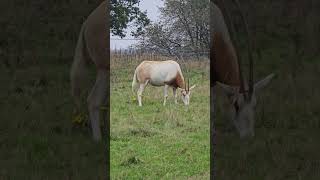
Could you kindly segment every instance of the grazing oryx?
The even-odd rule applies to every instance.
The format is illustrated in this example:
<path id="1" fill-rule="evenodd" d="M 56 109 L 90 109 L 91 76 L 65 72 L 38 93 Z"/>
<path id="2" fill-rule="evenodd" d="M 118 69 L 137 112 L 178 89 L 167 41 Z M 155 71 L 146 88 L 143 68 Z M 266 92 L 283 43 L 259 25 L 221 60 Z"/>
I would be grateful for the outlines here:
<path id="1" fill-rule="evenodd" d="M 134 92 L 135 88 L 139 83 L 139 88 L 137 92 L 139 106 L 142 106 L 142 100 L 141 96 L 144 89 L 148 83 L 154 86 L 164 86 L 164 100 L 163 105 L 166 105 L 166 100 L 168 96 L 168 88 L 170 85 L 173 89 L 173 93 L 175 98 L 175 102 L 177 105 L 177 96 L 176 91 L 178 87 L 181 91 L 181 97 L 185 105 L 189 105 L 191 90 L 196 86 L 189 87 L 189 79 L 187 84 L 185 83 L 184 78 L 179 65 L 177 62 L 170 60 L 165 61 L 144 61 L 139 65 L 137 67 L 134 73 L 132 85 L 132 91 Z"/>
<path id="2" fill-rule="evenodd" d="M 108 2 L 110 1 L 104 1 L 93 11 L 85 21 L 82 26 L 80 32 L 77 44 L 75 51 L 74 60 L 71 69 L 71 82 L 72 94 L 75 100 L 78 113 L 80 110 L 80 106 L 81 104 L 80 99 L 81 89 L 80 85 L 83 80 L 84 75 L 85 71 L 85 67 L 89 62 L 93 62 L 95 65 L 97 70 L 96 81 L 87 99 L 90 119 L 93 135 L 94 141 L 99 141 L 101 138 L 101 133 L 99 119 L 99 110 L 100 106 L 106 103 L 107 93 L 108 88 L 109 90 L 108 77 L 108 73 L 109 47 L 109 33 L 107 29 L 109 26 L 109 20 L 107 17 L 107 13 L 109 5 Z"/>
<path id="3" fill-rule="evenodd" d="M 213 80 L 221 87 L 228 97 L 230 101 L 229 101 L 232 108 L 230 110 L 233 122 L 241 137 L 254 136 L 254 109 L 256 105 L 256 96 L 262 88 L 266 86 L 275 75 L 271 74 L 270 75 L 253 85 L 253 76 L 252 59 L 250 39 L 248 40 L 249 46 L 250 74 L 249 85 L 246 84 L 241 74 L 240 64 L 240 56 L 237 58 L 237 52 L 233 45 L 223 16 L 219 8 L 213 3 L 211 3 L 211 21 L 210 23 L 213 29 L 213 34 L 211 34 L 211 45 L 213 50 L 211 56 L 214 68 L 212 70 L 214 75 Z M 248 38 L 249 34 L 246 22 L 242 15 L 242 19 L 246 27 Z"/>

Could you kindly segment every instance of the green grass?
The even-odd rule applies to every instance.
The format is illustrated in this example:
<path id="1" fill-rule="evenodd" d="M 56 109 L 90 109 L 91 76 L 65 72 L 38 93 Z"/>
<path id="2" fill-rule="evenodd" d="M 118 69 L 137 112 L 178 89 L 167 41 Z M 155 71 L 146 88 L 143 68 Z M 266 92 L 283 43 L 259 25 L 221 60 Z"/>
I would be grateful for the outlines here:
<path id="1" fill-rule="evenodd" d="M 69 80 L 69 66 L 65 65 L 51 65 L 53 64 L 39 67 L 29 67 L 15 71 L 14 75 L 2 68 L 1 81 L 3 85 L 1 89 L 0 114 L 1 114 L 0 129 L 0 179 L 30 179 L 34 180 L 39 179 L 103 179 L 106 177 L 105 148 L 104 143 L 94 143 L 91 136 L 89 129 L 85 127 L 77 127 L 72 124 L 72 102 L 70 94 Z"/>
<path id="2" fill-rule="evenodd" d="M 137 103 L 136 96 L 131 90 L 133 71 L 140 61 L 136 61 L 127 64 L 125 69 L 119 68 L 126 63 L 120 62 L 116 65 L 112 67 L 111 88 L 111 177 L 114 179 L 185 179 L 189 178 L 204 179 L 209 179 L 209 111 L 209 84 L 208 71 L 204 70 L 199 67 L 194 68 L 189 72 L 190 84 L 198 83 L 192 94 L 189 108 L 183 105 L 181 99 L 179 99 L 179 104 L 175 105 L 171 88 L 170 90 L 167 105 L 163 107 L 163 88 L 147 86 L 143 94 L 143 106 L 139 107 Z M 190 64 L 196 64 L 191 61 Z"/>

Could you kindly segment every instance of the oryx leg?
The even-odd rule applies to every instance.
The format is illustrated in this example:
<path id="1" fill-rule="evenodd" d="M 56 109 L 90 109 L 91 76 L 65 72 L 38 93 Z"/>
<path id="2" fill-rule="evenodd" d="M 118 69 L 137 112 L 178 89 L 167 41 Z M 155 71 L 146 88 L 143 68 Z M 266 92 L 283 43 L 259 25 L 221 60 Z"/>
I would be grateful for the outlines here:
<path id="1" fill-rule="evenodd" d="M 100 121 L 99 116 L 100 106 L 104 104 L 106 102 L 107 94 L 107 70 L 105 69 L 98 69 L 96 79 L 96 81 L 87 99 L 90 119 L 93 136 L 93 137 L 95 141 L 99 141 L 101 138 Z"/>
<path id="2" fill-rule="evenodd" d="M 165 84 L 164 87 L 164 100 L 163 105 L 166 105 L 166 101 L 168 96 L 168 88 L 169 86 Z"/>
<path id="3" fill-rule="evenodd" d="M 175 101 L 175 104 L 179 103 L 177 101 L 177 91 L 176 93 L 177 88 L 173 87 L 173 93 Z"/>
<path id="4" fill-rule="evenodd" d="M 139 105 L 140 106 L 142 106 L 142 94 L 144 90 L 144 89 L 148 83 L 149 81 L 148 79 L 144 84 L 140 84 L 139 88 L 137 92 L 138 99 Z"/>

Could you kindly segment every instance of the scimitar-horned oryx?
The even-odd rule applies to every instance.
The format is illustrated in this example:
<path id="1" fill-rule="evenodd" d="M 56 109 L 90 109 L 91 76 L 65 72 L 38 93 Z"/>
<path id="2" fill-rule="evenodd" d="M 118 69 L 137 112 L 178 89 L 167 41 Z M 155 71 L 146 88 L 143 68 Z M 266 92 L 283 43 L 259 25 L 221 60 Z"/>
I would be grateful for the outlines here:
<path id="1" fill-rule="evenodd" d="M 137 67 L 134 73 L 132 85 L 132 91 L 134 92 L 139 84 L 139 87 L 137 93 L 138 98 L 139 106 L 142 106 L 142 94 L 147 84 L 151 84 L 153 86 L 164 86 L 164 100 L 163 104 L 165 106 L 168 95 L 168 88 L 172 86 L 176 105 L 177 103 L 177 95 L 176 90 L 180 88 L 182 101 L 185 105 L 189 105 L 190 99 L 191 91 L 196 85 L 189 87 L 189 78 L 187 85 L 185 82 L 181 69 L 179 65 L 176 61 L 170 60 L 165 61 L 144 61 L 139 65 Z"/>
<path id="2" fill-rule="evenodd" d="M 90 121 L 94 140 L 98 142 L 101 138 L 101 134 L 99 118 L 99 114 L 100 106 L 107 103 L 107 89 L 109 88 L 108 81 L 108 72 L 109 48 L 109 33 L 107 29 L 109 26 L 109 20 L 107 15 L 109 2 L 104 1 L 93 11 L 85 21 L 82 26 L 80 32 L 77 44 L 75 51 L 74 60 L 72 65 L 70 74 L 71 78 L 71 84 L 72 94 L 75 100 L 78 112 L 80 111 L 80 107 L 81 103 L 80 99 L 81 91 L 81 87 L 80 85 L 83 80 L 84 74 L 86 70 L 85 67 L 89 62 L 93 62 L 95 65 L 97 70 L 96 81 L 87 99 L 89 114 Z"/>
<path id="3" fill-rule="evenodd" d="M 229 100 L 231 106 L 230 112 L 232 120 L 241 137 L 250 137 L 254 136 L 254 114 L 256 103 L 256 96 L 270 81 L 273 78 L 274 74 L 270 74 L 265 78 L 254 84 L 253 83 L 253 72 L 251 47 L 251 43 L 247 24 L 242 12 L 241 11 L 242 20 L 246 27 L 246 31 L 248 39 L 248 47 L 250 68 L 249 85 L 246 84 L 241 73 L 240 63 L 241 63 L 239 54 L 234 47 L 223 16 L 219 8 L 213 3 L 211 3 L 211 25 L 213 29 L 213 33 L 211 35 L 211 45 L 213 50 L 211 56 L 213 59 L 213 81 L 217 82 L 216 84 L 220 86 L 226 94 Z"/>

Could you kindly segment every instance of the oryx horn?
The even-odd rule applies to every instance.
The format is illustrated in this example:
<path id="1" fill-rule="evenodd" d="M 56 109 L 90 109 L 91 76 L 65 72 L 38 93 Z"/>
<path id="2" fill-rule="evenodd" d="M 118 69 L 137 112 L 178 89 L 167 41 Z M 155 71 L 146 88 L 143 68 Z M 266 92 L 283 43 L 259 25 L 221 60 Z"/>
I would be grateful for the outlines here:
<path id="1" fill-rule="evenodd" d="M 236 3 L 240 11 L 241 18 L 245 26 L 246 33 L 248 41 L 248 48 L 249 66 L 249 98 L 250 100 L 253 94 L 254 79 L 253 78 L 253 61 L 252 46 L 252 42 L 250 36 L 251 38 L 249 31 L 249 27 L 243 12 L 240 4 L 238 0 L 235 0 Z"/>

